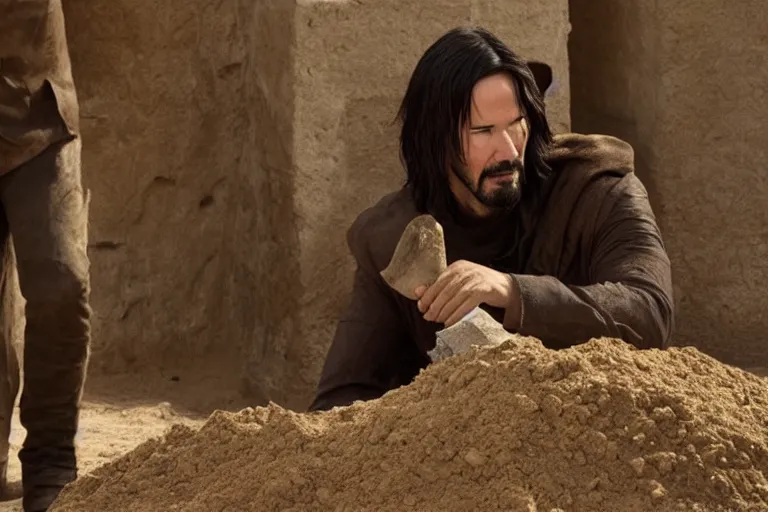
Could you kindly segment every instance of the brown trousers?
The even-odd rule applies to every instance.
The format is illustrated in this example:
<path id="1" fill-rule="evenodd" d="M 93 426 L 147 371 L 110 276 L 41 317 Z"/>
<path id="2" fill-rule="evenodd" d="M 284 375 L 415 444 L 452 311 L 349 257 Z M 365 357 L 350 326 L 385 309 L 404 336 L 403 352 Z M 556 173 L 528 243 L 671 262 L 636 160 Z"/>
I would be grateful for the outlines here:
<path id="1" fill-rule="evenodd" d="M 46 479 L 45 472 L 56 476 L 58 469 L 75 469 L 74 437 L 78 426 L 79 408 L 89 354 L 91 310 L 88 301 L 90 290 L 87 245 L 88 194 L 81 187 L 80 138 L 53 145 L 35 158 L 0 178 L 0 294 L 0 425 L 0 464 L 7 463 L 10 426 L 14 403 L 19 387 L 19 359 L 14 348 L 14 323 L 25 319 L 23 362 L 23 387 L 20 405 L 20 420 L 28 433 L 20 454 L 25 489 L 37 478 Z M 21 319 L 15 279 L 26 303 Z"/>

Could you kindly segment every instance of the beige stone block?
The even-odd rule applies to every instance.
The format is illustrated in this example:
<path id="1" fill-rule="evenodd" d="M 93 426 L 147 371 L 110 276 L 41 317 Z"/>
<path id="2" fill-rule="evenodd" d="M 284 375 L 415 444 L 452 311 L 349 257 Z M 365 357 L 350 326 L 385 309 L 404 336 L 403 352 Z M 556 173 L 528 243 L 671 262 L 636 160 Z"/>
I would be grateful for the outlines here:
<path id="1" fill-rule="evenodd" d="M 768 107 L 766 55 L 768 48 L 764 22 L 768 19 L 768 4 L 759 0 L 726 3 L 715 0 L 669 2 L 570 0 L 573 29 L 571 46 L 574 129 L 582 131 L 596 131 L 624 136 L 636 147 L 640 176 L 647 183 L 673 264 L 677 314 L 676 344 L 694 345 L 725 361 L 742 365 L 765 366 L 768 362 L 764 342 L 768 321 L 768 299 L 765 283 L 768 279 L 768 182 L 765 177 Z"/>

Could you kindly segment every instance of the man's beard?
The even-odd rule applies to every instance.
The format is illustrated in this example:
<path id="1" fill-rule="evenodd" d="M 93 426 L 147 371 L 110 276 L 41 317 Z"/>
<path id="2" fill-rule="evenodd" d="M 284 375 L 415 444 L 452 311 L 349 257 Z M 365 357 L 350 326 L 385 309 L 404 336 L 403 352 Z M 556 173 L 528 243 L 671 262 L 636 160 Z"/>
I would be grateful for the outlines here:
<path id="1" fill-rule="evenodd" d="M 521 196 L 521 186 L 524 174 L 523 162 L 519 159 L 503 161 L 483 169 L 475 188 L 466 168 L 461 167 L 454 172 L 480 203 L 489 208 L 500 210 L 511 210 L 517 205 Z M 489 191 L 483 190 L 487 180 L 496 176 L 507 175 L 512 178 L 514 172 L 517 172 L 517 178 L 503 181 Z"/>

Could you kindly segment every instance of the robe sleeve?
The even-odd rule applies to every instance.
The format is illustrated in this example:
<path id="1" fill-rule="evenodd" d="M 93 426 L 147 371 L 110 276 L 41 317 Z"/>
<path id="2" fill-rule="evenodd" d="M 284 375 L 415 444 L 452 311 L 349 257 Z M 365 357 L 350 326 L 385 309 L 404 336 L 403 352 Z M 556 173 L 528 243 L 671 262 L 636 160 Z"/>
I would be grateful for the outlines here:
<path id="1" fill-rule="evenodd" d="M 346 406 L 358 400 L 369 400 L 377 398 L 406 381 L 419 371 L 414 345 L 410 340 L 403 318 L 392 292 L 378 273 L 370 253 L 368 238 L 362 227 L 353 225 L 348 236 L 348 244 L 357 264 L 354 280 L 351 301 L 337 328 L 322 371 L 315 399 L 309 407 L 310 411 L 327 410 L 337 406 Z"/>
<path id="2" fill-rule="evenodd" d="M 504 326 L 510 331 L 538 338 L 552 348 L 566 347 L 603 336 L 619 338 L 640 348 L 663 348 L 668 344 L 673 327 L 674 309 L 670 263 L 644 187 L 634 175 L 628 175 L 614 187 L 605 199 L 604 208 L 605 213 L 597 224 L 589 266 L 590 284 L 583 286 L 567 286 L 552 276 L 512 275 L 521 301 L 505 311 Z"/>

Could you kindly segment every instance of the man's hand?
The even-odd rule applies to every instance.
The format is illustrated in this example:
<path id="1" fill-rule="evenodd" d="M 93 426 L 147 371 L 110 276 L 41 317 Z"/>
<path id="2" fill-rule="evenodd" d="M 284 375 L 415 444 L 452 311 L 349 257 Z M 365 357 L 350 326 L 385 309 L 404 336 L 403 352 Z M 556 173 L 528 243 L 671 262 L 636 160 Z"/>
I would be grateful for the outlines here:
<path id="1" fill-rule="evenodd" d="M 476 307 L 483 303 L 495 307 L 508 309 L 517 299 L 515 289 L 511 276 L 469 261 L 459 260 L 450 265 L 430 287 L 420 286 L 414 292 L 419 299 L 418 306 L 426 321 L 443 323 L 447 326 L 451 326 Z"/>

